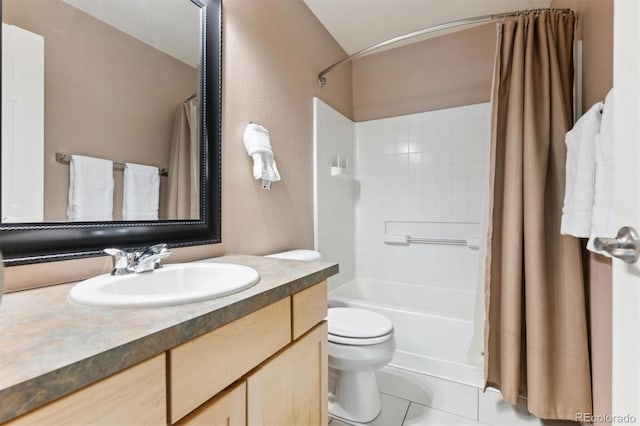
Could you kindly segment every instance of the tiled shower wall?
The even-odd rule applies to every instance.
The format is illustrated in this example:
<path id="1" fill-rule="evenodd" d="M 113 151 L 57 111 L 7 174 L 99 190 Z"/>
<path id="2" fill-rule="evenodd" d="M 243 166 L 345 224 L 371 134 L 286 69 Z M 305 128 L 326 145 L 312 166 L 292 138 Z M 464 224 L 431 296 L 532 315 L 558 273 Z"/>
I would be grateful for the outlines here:
<path id="1" fill-rule="evenodd" d="M 388 233 L 410 235 L 414 237 L 435 238 L 477 239 L 481 248 L 484 243 L 484 220 L 487 197 L 490 138 L 490 103 L 473 105 L 403 116 L 356 123 L 357 179 L 360 186 L 356 207 L 356 276 L 360 277 L 471 291 L 475 291 L 479 277 L 480 258 L 484 258 L 483 250 L 460 246 L 412 244 L 408 246 L 391 246 L 384 243 L 385 225 Z"/>

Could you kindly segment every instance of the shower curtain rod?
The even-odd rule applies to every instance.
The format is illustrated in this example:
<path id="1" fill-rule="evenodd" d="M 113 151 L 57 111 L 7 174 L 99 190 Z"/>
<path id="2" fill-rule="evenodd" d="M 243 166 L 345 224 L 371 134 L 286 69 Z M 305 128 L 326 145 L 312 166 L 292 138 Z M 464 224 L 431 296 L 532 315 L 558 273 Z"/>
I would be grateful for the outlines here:
<path id="1" fill-rule="evenodd" d="M 516 16 L 520 14 L 537 13 L 544 11 L 570 13 L 574 12 L 570 9 L 542 8 L 544 9 L 533 9 L 522 11 L 518 11 L 487 15 L 458 20 L 436 25 L 395 37 L 361 50 L 337 62 L 328 67 L 319 73 L 318 80 L 321 88 L 326 84 L 326 75 L 335 68 L 341 65 L 380 49 L 399 42 L 431 33 L 455 27 L 499 20 L 508 17 Z"/>

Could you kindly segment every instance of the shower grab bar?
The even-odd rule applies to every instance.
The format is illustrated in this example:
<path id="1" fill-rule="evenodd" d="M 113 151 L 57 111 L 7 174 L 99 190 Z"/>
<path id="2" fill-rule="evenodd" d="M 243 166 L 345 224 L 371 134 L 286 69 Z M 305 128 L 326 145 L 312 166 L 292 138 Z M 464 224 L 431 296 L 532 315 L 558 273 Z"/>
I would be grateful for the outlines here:
<path id="1" fill-rule="evenodd" d="M 58 152 L 55 155 L 56 161 L 62 163 L 69 163 L 71 160 L 71 155 L 66 154 Z M 125 163 L 117 162 L 113 162 L 113 167 L 116 169 L 124 169 L 126 165 Z M 159 168 L 159 176 L 168 176 L 169 168 Z"/>
<path id="2" fill-rule="evenodd" d="M 463 246 L 467 246 L 471 248 L 477 247 L 478 243 L 470 240 L 462 239 L 433 238 L 415 237 L 405 234 L 385 234 L 384 239 L 385 244 L 392 245 L 399 245 L 420 244 L 442 245 Z"/>
<path id="3" fill-rule="evenodd" d="M 419 238 L 410 237 L 406 239 L 410 243 L 423 244 L 444 245 L 463 246 L 467 246 L 468 242 L 467 240 L 457 239 L 441 239 Z"/>
<path id="4" fill-rule="evenodd" d="M 466 246 L 472 249 L 478 249 L 480 244 L 480 239 L 475 237 L 466 239 L 456 238 L 437 238 L 415 237 L 412 236 L 407 233 L 389 233 L 388 228 L 388 224 L 392 223 L 423 224 L 435 223 L 465 225 L 469 225 L 480 224 L 477 222 L 449 222 L 427 221 L 395 221 L 389 220 L 384 222 L 384 244 L 393 245 L 426 244 L 437 245 Z"/>

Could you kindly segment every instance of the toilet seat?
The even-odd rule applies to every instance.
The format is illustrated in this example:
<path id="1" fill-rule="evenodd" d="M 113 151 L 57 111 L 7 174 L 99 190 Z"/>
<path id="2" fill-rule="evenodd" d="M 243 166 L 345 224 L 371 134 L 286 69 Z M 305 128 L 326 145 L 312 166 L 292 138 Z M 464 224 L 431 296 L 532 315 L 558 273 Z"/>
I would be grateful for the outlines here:
<path id="1" fill-rule="evenodd" d="M 378 344 L 390 340 L 393 336 L 393 326 L 390 320 L 384 316 L 374 312 L 362 309 L 341 307 L 328 309 L 328 341 L 334 343 L 341 344 L 362 346 Z"/>
<path id="2" fill-rule="evenodd" d="M 394 334 L 389 334 L 373 338 L 351 338 L 339 336 L 328 334 L 328 342 L 345 345 L 364 346 L 368 346 L 386 342 L 392 338 Z"/>

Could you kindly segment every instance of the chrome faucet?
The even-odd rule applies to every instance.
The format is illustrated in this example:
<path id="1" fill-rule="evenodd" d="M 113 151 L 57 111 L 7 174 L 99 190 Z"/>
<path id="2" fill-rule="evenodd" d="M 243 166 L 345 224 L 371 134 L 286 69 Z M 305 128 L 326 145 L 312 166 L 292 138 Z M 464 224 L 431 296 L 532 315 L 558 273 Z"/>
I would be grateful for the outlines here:
<path id="1" fill-rule="evenodd" d="M 111 275 L 122 275 L 146 272 L 162 267 L 161 260 L 169 256 L 171 253 L 168 249 L 167 244 L 157 244 L 145 248 L 139 251 L 126 251 L 121 249 L 111 248 L 104 249 L 104 252 L 112 256 L 114 266 Z"/>

